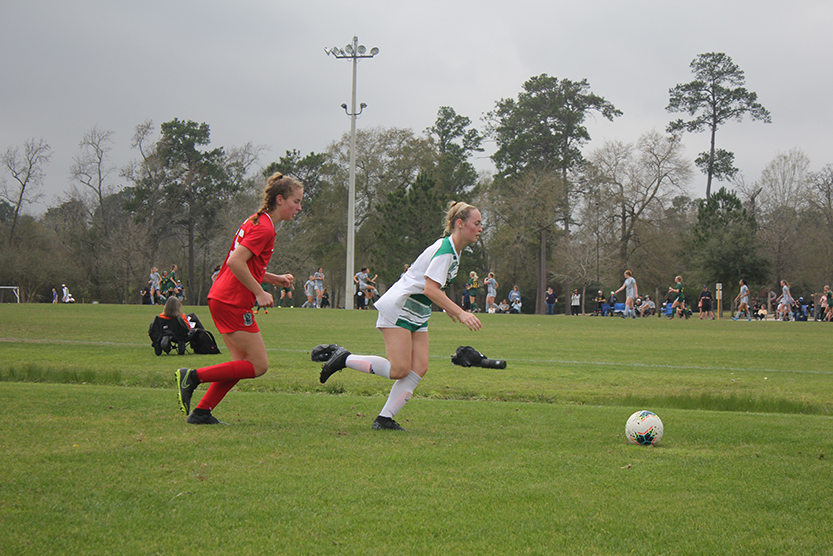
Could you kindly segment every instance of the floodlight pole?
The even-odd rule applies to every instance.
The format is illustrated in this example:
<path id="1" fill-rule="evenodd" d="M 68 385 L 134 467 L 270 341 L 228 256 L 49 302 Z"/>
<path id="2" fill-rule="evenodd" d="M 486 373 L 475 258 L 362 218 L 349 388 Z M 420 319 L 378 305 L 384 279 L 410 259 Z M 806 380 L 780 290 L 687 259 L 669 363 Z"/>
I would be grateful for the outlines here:
<path id="1" fill-rule="evenodd" d="M 350 151 L 349 162 L 349 177 L 347 223 L 346 265 L 345 276 L 345 296 L 344 309 L 353 309 L 354 297 L 350 292 L 353 288 L 354 265 L 355 255 L 355 186 L 356 148 L 356 118 L 366 105 L 362 103 L 360 112 L 356 113 L 356 96 L 357 64 L 358 58 L 371 58 L 379 52 L 377 47 L 372 48 L 369 54 L 365 55 L 365 47 L 358 44 L 358 37 L 354 36 L 351 44 L 342 49 L 335 47 L 331 49 L 325 48 L 325 52 L 339 58 L 352 60 L 352 84 L 351 107 L 350 112 L 347 112 L 351 119 Z M 347 111 L 346 105 L 341 106 Z"/>

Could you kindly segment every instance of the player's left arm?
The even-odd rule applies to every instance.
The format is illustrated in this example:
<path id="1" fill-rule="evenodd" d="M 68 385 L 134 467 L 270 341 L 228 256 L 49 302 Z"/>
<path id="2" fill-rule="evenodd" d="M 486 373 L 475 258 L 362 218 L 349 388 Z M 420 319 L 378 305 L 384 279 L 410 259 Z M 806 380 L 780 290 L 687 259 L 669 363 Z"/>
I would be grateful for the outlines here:
<path id="1" fill-rule="evenodd" d="M 279 275 L 267 272 L 264 277 L 264 281 L 267 283 L 277 285 L 281 287 L 285 287 L 292 288 L 294 285 L 294 275 L 287 273 L 288 274 Z"/>
<path id="2" fill-rule="evenodd" d="M 428 298 L 447 313 L 453 321 L 461 323 L 465 325 L 471 330 L 475 331 L 480 329 L 482 325 L 478 318 L 473 314 L 465 311 L 458 305 L 451 301 L 442 289 L 439 283 L 426 276 L 425 279 L 426 282 L 424 292 Z"/>

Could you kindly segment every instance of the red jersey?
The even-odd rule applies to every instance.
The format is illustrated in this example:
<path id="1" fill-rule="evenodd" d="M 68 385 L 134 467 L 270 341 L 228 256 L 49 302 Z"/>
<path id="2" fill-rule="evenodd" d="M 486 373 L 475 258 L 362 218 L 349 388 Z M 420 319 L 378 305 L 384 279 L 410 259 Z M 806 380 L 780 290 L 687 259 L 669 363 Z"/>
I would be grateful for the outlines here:
<path id="1" fill-rule="evenodd" d="M 236 234 L 232 245 L 215 281 L 211 287 L 208 298 L 230 305 L 242 308 L 250 308 L 255 304 L 256 296 L 237 279 L 227 265 L 228 256 L 241 244 L 254 254 L 247 262 L 249 270 L 256 281 L 261 283 L 274 250 L 274 243 L 276 235 L 271 217 L 267 213 L 259 216 L 259 223 L 255 224 L 250 218 L 240 226 Z"/>

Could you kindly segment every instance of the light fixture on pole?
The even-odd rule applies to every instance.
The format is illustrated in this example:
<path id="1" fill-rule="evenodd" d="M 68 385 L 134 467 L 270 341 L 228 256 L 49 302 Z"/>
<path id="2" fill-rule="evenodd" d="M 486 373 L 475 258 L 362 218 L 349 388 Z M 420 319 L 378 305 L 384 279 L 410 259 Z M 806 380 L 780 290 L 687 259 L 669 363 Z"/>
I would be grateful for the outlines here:
<path id="1" fill-rule="evenodd" d="M 345 309 L 353 309 L 354 297 L 349 292 L 353 290 L 355 231 L 355 177 L 356 155 L 355 151 L 356 135 L 356 118 L 366 106 L 365 102 L 361 104 L 359 112 L 356 112 L 356 86 L 357 64 L 359 58 L 373 58 L 380 50 L 376 47 L 371 48 L 368 54 L 365 45 L 359 45 L 357 36 L 353 36 L 352 44 L 347 45 L 342 49 L 336 47 L 324 49 L 326 53 L 340 59 L 352 59 L 352 92 L 351 109 L 348 113 L 346 104 L 342 104 L 342 107 L 351 119 L 350 155 L 349 162 L 348 216 L 347 229 L 347 247 L 345 285 Z"/>

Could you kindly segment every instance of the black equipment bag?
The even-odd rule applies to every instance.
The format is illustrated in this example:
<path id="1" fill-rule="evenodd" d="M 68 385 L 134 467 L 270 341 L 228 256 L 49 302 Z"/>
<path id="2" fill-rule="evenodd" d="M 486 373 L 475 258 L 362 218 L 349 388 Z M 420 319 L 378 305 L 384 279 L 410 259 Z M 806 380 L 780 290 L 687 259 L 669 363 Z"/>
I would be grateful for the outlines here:
<path id="1" fill-rule="evenodd" d="M 196 354 L 219 354 L 221 353 L 211 332 L 204 329 L 198 328 L 193 331 L 190 342 L 191 347 Z"/>
<path id="2" fill-rule="evenodd" d="M 480 352 L 469 346 L 461 346 L 457 348 L 455 355 L 450 358 L 453 364 L 465 367 L 476 366 L 487 368 L 495 368 L 502 369 L 506 368 L 506 360 L 492 360 L 487 358 Z"/>

